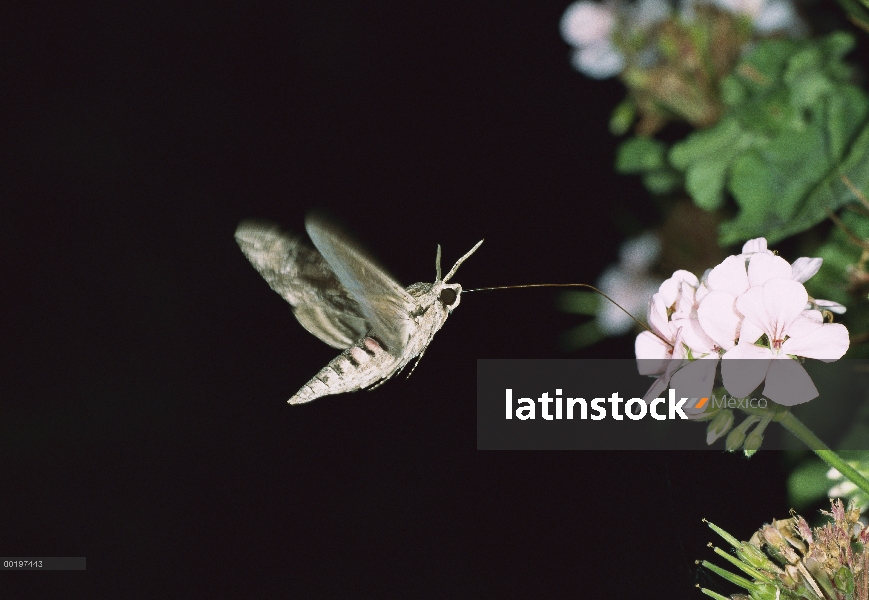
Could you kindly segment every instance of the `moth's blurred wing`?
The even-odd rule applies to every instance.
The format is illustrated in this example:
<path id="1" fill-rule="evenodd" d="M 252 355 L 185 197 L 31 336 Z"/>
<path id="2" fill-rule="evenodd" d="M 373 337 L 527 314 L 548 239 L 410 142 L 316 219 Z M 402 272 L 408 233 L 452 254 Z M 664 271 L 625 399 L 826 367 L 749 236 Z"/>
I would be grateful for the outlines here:
<path id="1" fill-rule="evenodd" d="M 366 321 L 372 326 L 371 333 L 386 346 L 387 351 L 394 355 L 405 347 L 417 328 L 411 314 L 419 307 L 411 295 L 369 257 L 365 251 L 344 231 L 321 215 L 312 212 L 306 219 L 306 229 L 317 249 L 326 260 L 337 278 L 356 301 Z"/>
<path id="2" fill-rule="evenodd" d="M 344 349 L 350 347 L 372 329 L 372 324 L 368 323 L 356 300 L 341 283 L 323 256 L 300 238 L 284 232 L 275 224 L 265 221 L 246 220 L 239 225 L 234 236 L 243 253 L 274 290 L 290 303 L 297 319 L 310 332 L 331 346 Z"/>

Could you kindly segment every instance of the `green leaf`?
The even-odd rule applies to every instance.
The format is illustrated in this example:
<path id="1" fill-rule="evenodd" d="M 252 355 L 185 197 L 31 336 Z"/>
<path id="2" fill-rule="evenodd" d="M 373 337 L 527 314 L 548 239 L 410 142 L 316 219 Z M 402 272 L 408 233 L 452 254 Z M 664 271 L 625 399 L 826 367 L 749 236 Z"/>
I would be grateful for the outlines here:
<path id="1" fill-rule="evenodd" d="M 850 240 L 847 234 L 840 227 L 834 227 L 825 243 L 811 254 L 823 259 L 823 268 L 804 285 L 813 297 L 819 297 L 846 304 L 853 303 L 854 299 L 846 291 L 849 281 L 849 267 L 858 263 L 863 250 Z M 863 239 L 869 239 L 869 218 L 850 211 L 844 211 L 840 217 L 844 225 L 855 235 Z M 849 306 L 848 321 L 852 321 L 855 307 Z M 862 318 L 856 322 L 863 322 Z"/>
<path id="2" fill-rule="evenodd" d="M 663 169 L 665 170 L 652 171 L 644 175 L 643 180 L 644 185 L 652 194 L 661 195 L 672 193 L 680 187 L 683 183 L 683 176 L 674 170 L 670 169 Z"/>
<path id="3" fill-rule="evenodd" d="M 686 188 L 697 206 L 705 210 L 710 211 L 720 208 L 724 199 L 723 194 L 725 182 L 725 177 L 728 163 L 714 158 L 696 162 L 688 170 L 686 174 Z"/>
<path id="4" fill-rule="evenodd" d="M 557 307 L 564 312 L 581 314 L 593 316 L 597 314 L 600 308 L 601 298 L 596 292 L 588 291 L 568 291 L 559 295 L 557 299 Z"/>
<path id="5" fill-rule="evenodd" d="M 856 45 L 856 38 L 851 34 L 844 31 L 837 31 L 823 38 L 821 42 L 827 54 L 831 60 L 839 61 L 846 55 L 854 49 Z"/>
<path id="6" fill-rule="evenodd" d="M 632 99 L 628 98 L 618 104 L 611 115 L 609 126 L 610 131 L 613 135 L 620 136 L 628 132 L 636 117 L 637 107 Z"/>
<path id="7" fill-rule="evenodd" d="M 715 158 L 724 150 L 732 147 L 740 137 L 742 132 L 737 119 L 725 117 L 711 128 L 693 133 L 686 139 L 674 145 L 669 154 L 670 163 L 680 170 L 685 171 L 693 163 L 708 157 Z"/>
<path id="8" fill-rule="evenodd" d="M 857 126 L 865 120 L 869 114 L 869 99 L 863 91 L 855 86 L 843 85 L 838 88 L 837 93 L 828 98 L 826 104 L 826 123 L 829 137 L 830 155 L 836 157 L 836 161 L 844 156 L 848 143 L 857 131 Z"/>
<path id="9" fill-rule="evenodd" d="M 800 79 L 808 73 L 813 73 L 822 72 L 822 69 L 825 57 L 824 47 L 820 45 L 806 47 L 788 59 L 783 78 L 785 83 L 789 86 L 793 87 Z"/>
<path id="10" fill-rule="evenodd" d="M 827 478 L 826 474 L 829 469 L 825 462 L 815 459 L 810 459 L 794 470 L 790 475 L 787 483 L 789 500 L 795 509 L 800 510 L 810 505 L 820 499 L 826 497 L 828 491 L 832 486 L 832 482 Z"/>
<path id="11" fill-rule="evenodd" d="M 740 191 L 756 211 L 764 214 L 740 213 L 736 220 L 722 224 L 720 241 L 721 245 L 729 245 L 761 235 L 765 236 L 771 245 L 785 238 L 808 229 L 826 219 L 829 211 L 836 211 L 844 205 L 856 200 L 854 194 L 841 178 L 845 175 L 859 190 L 869 191 L 869 126 L 865 125 L 859 135 L 850 145 L 850 150 L 846 158 L 837 165 L 830 165 L 826 175 L 810 188 L 804 197 L 798 200 L 787 218 L 776 217 L 775 213 L 760 211 L 760 207 L 752 204 L 759 201 L 757 197 L 752 197 L 750 191 L 744 188 Z M 774 202 L 777 194 L 773 191 L 767 190 L 768 197 Z"/>
<path id="12" fill-rule="evenodd" d="M 770 40 L 759 44 L 747 55 L 742 63 L 735 69 L 735 73 L 749 90 L 756 91 L 769 88 L 777 84 L 780 80 L 787 62 L 800 48 L 799 43 L 793 40 Z"/>
<path id="13" fill-rule="evenodd" d="M 821 150 L 824 145 L 823 135 L 819 127 L 813 126 L 800 131 L 787 131 L 772 141 L 763 149 L 749 152 L 739 157 L 734 164 L 730 182 L 730 188 L 741 210 L 736 219 L 762 236 L 765 230 L 782 226 L 790 218 L 799 202 L 817 181 L 823 177 L 829 167 L 830 161 Z"/>
<path id="14" fill-rule="evenodd" d="M 722 101 L 729 106 L 734 106 L 746 100 L 747 96 L 747 91 L 744 85 L 736 77 L 730 76 L 722 80 L 720 87 L 720 93 Z"/>
<path id="15" fill-rule="evenodd" d="M 641 173 L 661 169 L 666 166 L 665 149 L 664 143 L 652 138 L 636 137 L 627 140 L 620 145 L 617 151 L 616 166 L 617 171 L 623 173 Z"/>

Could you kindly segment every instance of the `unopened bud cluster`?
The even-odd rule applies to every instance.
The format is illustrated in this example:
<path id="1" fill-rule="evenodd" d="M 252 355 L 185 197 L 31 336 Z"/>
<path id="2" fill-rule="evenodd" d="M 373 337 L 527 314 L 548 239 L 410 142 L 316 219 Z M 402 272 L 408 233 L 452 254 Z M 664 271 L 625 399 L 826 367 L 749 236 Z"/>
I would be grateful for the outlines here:
<path id="1" fill-rule="evenodd" d="M 840 500 L 835 499 L 830 512 L 821 511 L 833 520 L 822 527 L 810 528 L 804 518 L 797 515 L 785 520 L 776 520 L 760 528 L 748 542 L 741 542 L 710 522 L 709 526 L 731 544 L 737 556 L 715 547 L 715 552 L 741 571 L 741 576 L 706 561 L 702 561 L 703 566 L 745 589 L 747 594 L 733 594 L 729 600 L 765 600 L 794 599 L 817 600 L 865 600 L 869 582 L 866 571 L 869 566 L 869 530 L 859 520 L 860 512 L 852 506 L 846 510 Z M 700 588 L 703 593 L 718 600 L 729 599 L 708 589 Z"/>

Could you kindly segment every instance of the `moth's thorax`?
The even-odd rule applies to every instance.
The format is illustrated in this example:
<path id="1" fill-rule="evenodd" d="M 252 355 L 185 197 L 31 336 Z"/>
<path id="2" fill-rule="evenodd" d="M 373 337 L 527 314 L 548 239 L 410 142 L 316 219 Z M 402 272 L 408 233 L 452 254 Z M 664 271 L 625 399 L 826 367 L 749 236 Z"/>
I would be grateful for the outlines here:
<path id="1" fill-rule="evenodd" d="M 451 284 L 437 281 L 433 283 L 420 282 L 413 284 L 407 288 L 407 292 L 416 300 L 418 307 L 411 315 L 414 319 L 420 332 L 419 339 L 424 340 L 425 346 L 431 338 L 443 325 L 450 313 L 460 303 L 461 289 L 460 284 Z M 450 301 L 452 303 L 447 305 L 444 300 Z"/>

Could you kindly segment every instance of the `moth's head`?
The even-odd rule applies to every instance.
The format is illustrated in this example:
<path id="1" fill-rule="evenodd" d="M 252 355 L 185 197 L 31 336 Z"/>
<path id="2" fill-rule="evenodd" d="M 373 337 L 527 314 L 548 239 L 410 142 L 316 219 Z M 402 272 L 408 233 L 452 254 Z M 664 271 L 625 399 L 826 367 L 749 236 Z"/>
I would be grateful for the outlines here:
<path id="1" fill-rule="evenodd" d="M 462 288 L 460 284 L 449 284 L 447 283 L 456 272 L 461 264 L 476 251 L 483 242 L 481 239 L 474 247 L 458 260 L 445 277 L 441 278 L 441 248 L 438 244 L 436 258 L 436 278 L 435 285 L 440 287 L 438 300 L 447 311 L 451 312 L 460 302 Z"/>

